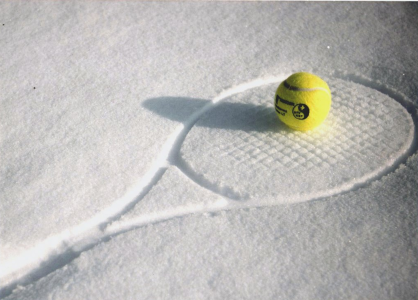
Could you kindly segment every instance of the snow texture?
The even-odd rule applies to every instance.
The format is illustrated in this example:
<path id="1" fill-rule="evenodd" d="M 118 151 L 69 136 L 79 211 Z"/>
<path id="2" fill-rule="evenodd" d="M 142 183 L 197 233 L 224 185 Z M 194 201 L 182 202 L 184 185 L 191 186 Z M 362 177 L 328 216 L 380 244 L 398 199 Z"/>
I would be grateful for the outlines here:
<path id="1" fill-rule="evenodd" d="M 0 121 L 0 298 L 13 299 L 414 299 L 418 293 L 418 156 L 417 152 L 418 64 L 418 6 L 414 3 L 205 3 L 185 2 L 171 3 L 124 1 L 58 2 L 4 2 L 0 2 Z M 333 103 L 329 116 L 321 126 L 309 132 L 295 132 L 282 125 L 275 114 L 273 104 L 275 88 L 286 76 L 298 71 L 313 72 L 326 80 L 331 88 Z"/>

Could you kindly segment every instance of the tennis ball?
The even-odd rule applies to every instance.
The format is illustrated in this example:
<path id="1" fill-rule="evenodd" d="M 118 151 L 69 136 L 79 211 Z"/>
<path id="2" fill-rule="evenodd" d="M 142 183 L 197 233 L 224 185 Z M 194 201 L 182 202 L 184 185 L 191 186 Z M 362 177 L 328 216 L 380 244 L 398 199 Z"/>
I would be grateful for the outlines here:
<path id="1" fill-rule="evenodd" d="M 331 106 L 331 92 L 326 82 L 316 75 L 304 72 L 299 72 L 292 75 L 280 84 L 276 91 L 275 98 L 275 110 L 280 120 L 292 129 L 303 131 L 311 130 L 319 125 L 324 121 L 328 114 Z"/>

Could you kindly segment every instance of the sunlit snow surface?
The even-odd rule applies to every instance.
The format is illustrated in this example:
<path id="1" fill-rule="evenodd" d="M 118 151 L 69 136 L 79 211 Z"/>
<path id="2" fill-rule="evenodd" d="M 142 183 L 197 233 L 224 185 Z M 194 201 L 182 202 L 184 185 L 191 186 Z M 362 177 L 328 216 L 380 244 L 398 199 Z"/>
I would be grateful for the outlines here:
<path id="1" fill-rule="evenodd" d="M 410 299 L 417 294 L 418 173 L 417 142 L 417 8 L 416 4 L 289 3 L 142 3 L 138 2 L 2 3 L 0 10 L 5 12 L 0 23 L 1 72 L 0 209 L 0 296 L 9 299 L 329 299 Z M 300 70 L 313 72 L 323 77 L 331 87 L 333 102 L 329 116 L 321 126 L 310 132 L 294 132 L 279 122 L 272 105 L 275 88 L 287 75 Z"/>

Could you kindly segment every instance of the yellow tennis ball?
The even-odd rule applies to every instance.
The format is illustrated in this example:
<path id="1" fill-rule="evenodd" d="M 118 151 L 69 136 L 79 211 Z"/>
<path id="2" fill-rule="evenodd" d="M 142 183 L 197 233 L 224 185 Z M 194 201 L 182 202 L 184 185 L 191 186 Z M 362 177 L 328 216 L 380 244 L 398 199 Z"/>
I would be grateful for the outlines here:
<path id="1" fill-rule="evenodd" d="M 304 72 L 300 72 L 292 75 L 280 84 L 276 91 L 275 98 L 275 110 L 280 120 L 292 129 L 304 131 L 313 129 L 322 123 L 328 115 L 331 105 L 331 92 L 326 82 L 316 75 Z"/>

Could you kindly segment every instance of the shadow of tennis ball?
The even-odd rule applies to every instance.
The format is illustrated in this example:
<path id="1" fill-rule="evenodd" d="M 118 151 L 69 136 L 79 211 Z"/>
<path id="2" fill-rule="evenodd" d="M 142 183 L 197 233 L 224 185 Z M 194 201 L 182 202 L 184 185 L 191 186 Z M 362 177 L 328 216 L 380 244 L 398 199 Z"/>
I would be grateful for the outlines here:
<path id="1" fill-rule="evenodd" d="M 217 104 L 214 108 L 217 113 L 212 115 L 209 111 L 210 116 L 209 119 L 205 113 L 195 125 L 195 126 L 236 131 L 241 130 L 245 131 L 276 132 L 283 130 L 290 131 L 284 124 L 279 121 L 271 104 L 271 99 L 263 99 L 262 104 L 246 103 L 239 103 L 224 101 Z M 184 122 L 196 111 L 211 101 L 207 100 L 192 98 L 170 97 L 161 97 L 146 100 L 143 105 L 147 109 L 165 118 L 180 122 Z"/>

